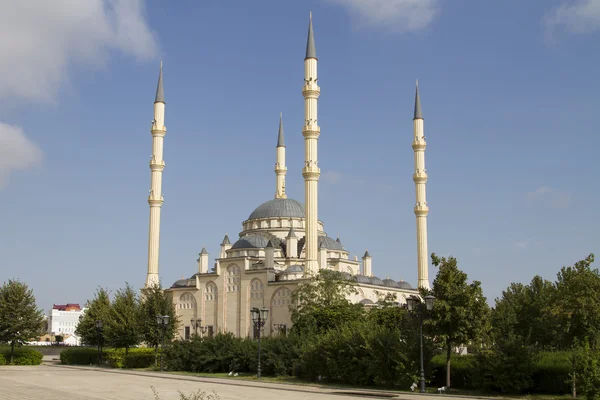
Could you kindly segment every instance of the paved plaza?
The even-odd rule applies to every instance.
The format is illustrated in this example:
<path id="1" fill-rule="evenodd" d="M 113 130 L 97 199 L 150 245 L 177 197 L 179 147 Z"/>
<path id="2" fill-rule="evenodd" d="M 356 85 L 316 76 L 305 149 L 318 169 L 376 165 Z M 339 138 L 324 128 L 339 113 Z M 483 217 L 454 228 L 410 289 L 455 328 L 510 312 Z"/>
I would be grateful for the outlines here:
<path id="1" fill-rule="evenodd" d="M 424 399 L 421 395 L 401 394 L 397 397 L 383 392 L 377 394 L 367 391 L 350 391 L 340 389 L 313 387 L 227 379 L 209 378 L 200 378 L 176 375 L 137 371 L 102 369 L 87 367 L 72 367 L 56 365 L 43 365 L 39 366 L 9 366 L 0 367 L 0 400 L 62 400 L 66 399 L 81 400 L 155 400 L 151 387 L 156 388 L 161 400 L 172 400 L 179 399 L 178 390 L 188 394 L 199 389 L 209 392 L 215 391 L 222 400 L 237 399 L 259 399 L 263 400 L 280 399 L 305 399 L 309 397 L 314 400 L 329 399 L 344 399 L 387 398 L 393 397 L 407 400 Z M 439 396 L 426 396 L 426 400 L 438 400 Z"/>

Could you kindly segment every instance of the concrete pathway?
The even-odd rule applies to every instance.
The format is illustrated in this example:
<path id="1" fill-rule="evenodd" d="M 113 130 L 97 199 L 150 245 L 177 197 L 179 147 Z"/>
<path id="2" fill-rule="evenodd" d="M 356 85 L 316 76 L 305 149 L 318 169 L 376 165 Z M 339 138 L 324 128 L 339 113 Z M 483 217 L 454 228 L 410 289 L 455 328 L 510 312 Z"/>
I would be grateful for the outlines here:
<path id="1" fill-rule="evenodd" d="M 345 398 L 349 400 L 371 398 L 392 398 L 408 400 L 440 400 L 451 396 L 442 396 L 396 393 L 382 391 L 337 389 L 314 386 L 304 386 L 218 378 L 207 378 L 151 372 L 72 366 L 66 366 L 46 364 L 41 366 L 9 366 L 0 367 L 0 400 L 62 400 L 66 399 L 85 400 L 154 400 L 152 389 L 154 387 L 162 400 L 175 400 L 180 398 L 178 391 L 189 394 L 200 389 L 209 393 L 216 392 L 221 400 L 240 399 L 259 399 L 263 400 L 280 399 L 299 400 L 309 398 L 316 400 Z"/>

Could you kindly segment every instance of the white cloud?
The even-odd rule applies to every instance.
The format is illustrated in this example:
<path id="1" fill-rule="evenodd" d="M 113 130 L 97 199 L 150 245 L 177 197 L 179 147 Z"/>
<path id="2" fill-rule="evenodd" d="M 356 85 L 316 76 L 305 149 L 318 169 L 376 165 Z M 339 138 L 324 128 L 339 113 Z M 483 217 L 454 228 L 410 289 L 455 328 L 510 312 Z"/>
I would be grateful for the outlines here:
<path id="1" fill-rule="evenodd" d="M 42 152 L 38 147 L 27 138 L 20 127 L 10 125 L 0 122 L 0 189 L 4 186 L 10 173 L 15 170 L 21 170 L 30 168 L 39 164 L 42 159 Z"/>
<path id="2" fill-rule="evenodd" d="M 544 18 L 544 23 L 547 30 L 547 34 L 551 35 L 557 28 L 563 28 L 567 33 L 580 34 L 591 33 L 600 29 L 600 0 L 579 0 L 575 1 L 566 1 L 561 5 L 548 12 Z"/>
<path id="3" fill-rule="evenodd" d="M 69 69 L 81 64 L 93 68 L 101 67 L 107 60 L 111 51 L 119 51 L 123 54 L 144 60 L 153 58 L 157 52 L 157 45 L 154 33 L 150 30 L 145 17 L 144 0 L 16 0 L 3 2 L 0 17 L 0 101 L 12 107 L 20 102 L 27 103 L 56 103 L 60 88 L 69 83 Z M 11 170 L 26 169 L 38 164 L 42 158 L 42 151 L 28 139 L 21 128 L 0 122 L 0 186 L 4 183 Z"/>
<path id="4" fill-rule="evenodd" d="M 423 29 L 430 24 L 439 12 L 439 0 L 328 0 L 329 2 L 338 4 L 346 7 L 357 20 L 360 25 L 381 26 L 387 29 L 398 32 L 414 31 Z"/>
<path id="5" fill-rule="evenodd" d="M 106 61 L 110 50 L 117 50 L 141 59 L 149 59 L 156 54 L 157 47 L 154 35 L 145 20 L 143 0 L 23 0 L 3 2 L 0 20 L 0 99 L 20 100 L 42 102 L 53 102 L 59 88 L 67 80 L 69 67 L 73 64 L 83 64 L 98 67 Z"/>
<path id="6" fill-rule="evenodd" d="M 550 187 L 545 186 L 537 189 L 535 191 L 526 193 L 525 198 L 529 203 L 537 205 L 545 205 L 549 206 L 553 208 L 568 208 L 571 200 L 571 196 L 567 193 L 559 191 Z"/>

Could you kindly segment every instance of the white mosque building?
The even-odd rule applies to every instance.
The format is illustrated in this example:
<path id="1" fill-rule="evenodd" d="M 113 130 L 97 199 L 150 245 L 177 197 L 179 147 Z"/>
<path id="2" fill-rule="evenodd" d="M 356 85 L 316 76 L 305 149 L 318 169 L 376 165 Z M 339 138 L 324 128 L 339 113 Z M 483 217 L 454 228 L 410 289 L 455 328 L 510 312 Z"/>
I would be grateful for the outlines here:
<path id="1" fill-rule="evenodd" d="M 406 297 L 419 292 L 407 282 L 379 278 L 373 274 L 371 255 L 367 250 L 361 260 L 351 258 L 339 238 L 333 239 L 326 234 L 323 221 L 318 218 L 318 182 L 320 174 L 317 149 L 320 130 L 317 111 L 320 92 L 317 70 L 318 60 L 316 54 L 311 15 L 304 64 L 305 70 L 302 94 L 305 100 L 303 135 L 305 139 L 305 160 L 302 172 L 305 182 L 305 203 L 287 197 L 285 181 L 287 170 L 283 123 L 280 117 L 275 166 L 276 184 L 275 197 L 256 207 L 242 224 L 242 231 L 233 243 L 226 233 L 223 239 L 220 253 L 213 266 L 209 266 L 209 255 L 204 247 L 198 256 L 198 271 L 189 278 L 176 281 L 167 291 L 171 294 L 181 322 L 180 337 L 187 338 L 194 333 L 230 332 L 239 337 L 255 336 L 250 310 L 255 307 L 269 309 L 269 317 L 261 334 L 271 335 L 286 331 L 291 325 L 289 308 L 292 292 L 300 285 L 304 284 L 321 269 L 340 271 L 346 279 L 356 281 L 357 293 L 348 300 L 370 306 L 388 294 L 393 293 L 400 304 L 405 303 Z M 150 164 L 151 174 L 149 243 L 146 288 L 158 282 L 160 215 L 162 203 L 163 140 L 166 133 L 165 120 L 165 105 L 161 65 L 151 131 L 153 138 L 153 154 Z M 414 115 L 414 134 L 412 146 L 415 154 L 415 171 L 413 178 L 416 188 L 416 204 L 414 208 L 417 222 L 418 287 L 429 288 L 428 272 L 426 178 L 424 163 L 425 139 L 423 133 L 423 121 L 417 85 Z"/>

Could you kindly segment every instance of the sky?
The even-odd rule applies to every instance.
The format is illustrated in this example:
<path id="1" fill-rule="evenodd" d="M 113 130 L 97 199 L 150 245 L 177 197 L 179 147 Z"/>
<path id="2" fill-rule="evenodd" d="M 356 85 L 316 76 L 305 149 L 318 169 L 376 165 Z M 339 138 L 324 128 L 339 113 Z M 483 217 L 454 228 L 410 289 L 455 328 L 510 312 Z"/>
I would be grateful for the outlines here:
<path id="1" fill-rule="evenodd" d="M 598 251 L 599 171 L 595 158 L 600 142 L 599 116 L 600 0 L 511 0 L 491 2 L 472 0 L 256 0 L 149 1 L 137 0 L 29 0 L 4 4 L 0 22 L 0 280 L 19 279 L 32 287 L 39 306 L 47 310 L 55 303 L 85 303 L 99 286 L 114 291 L 128 283 L 140 289 L 146 279 L 151 145 L 150 124 L 160 61 L 164 63 L 167 134 L 165 138 L 160 264 L 163 286 L 197 272 L 197 257 L 203 245 L 217 259 L 224 233 L 235 239 L 252 210 L 275 195 L 275 150 L 280 111 L 286 132 L 288 196 L 303 201 L 303 98 L 301 93 L 308 18 L 312 10 L 321 90 L 319 102 L 319 162 L 322 174 L 319 183 L 319 215 L 329 236 L 340 238 L 351 257 L 370 251 L 375 276 L 417 283 L 412 136 L 415 81 L 419 83 L 428 146 L 426 151 L 429 252 L 454 257 L 470 279 L 480 281 L 490 304 L 512 282 L 528 283 L 536 273 L 553 281 L 559 269 Z M 438 270 L 431 265 L 429 275 L 432 282 Z"/>

